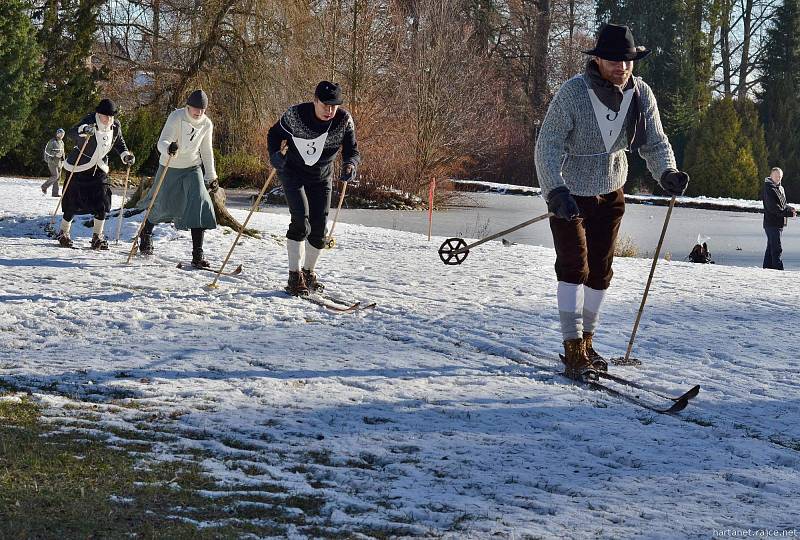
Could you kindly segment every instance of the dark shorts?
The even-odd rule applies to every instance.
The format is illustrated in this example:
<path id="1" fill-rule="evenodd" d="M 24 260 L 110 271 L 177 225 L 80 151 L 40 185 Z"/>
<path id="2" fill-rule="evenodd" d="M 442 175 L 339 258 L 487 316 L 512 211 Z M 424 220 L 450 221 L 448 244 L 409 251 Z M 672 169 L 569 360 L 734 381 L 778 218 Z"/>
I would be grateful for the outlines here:
<path id="1" fill-rule="evenodd" d="M 289 240 L 302 241 L 307 238 L 310 245 L 319 249 L 324 248 L 326 222 L 330 206 L 332 185 L 330 176 L 326 178 L 306 178 L 288 171 L 280 175 L 291 218 L 289 228 L 286 235 Z"/>
<path id="2" fill-rule="evenodd" d="M 575 284 L 584 284 L 596 290 L 604 290 L 609 287 L 613 274 L 612 265 L 617 236 L 625 209 L 624 194 L 622 188 L 607 194 L 590 197 L 574 196 L 580 210 L 580 217 L 570 221 L 554 217 L 549 218 L 556 252 L 555 270 L 559 281 Z"/>
<path id="3" fill-rule="evenodd" d="M 62 203 L 64 218 L 71 222 L 73 215 L 91 214 L 98 219 L 104 219 L 111 207 L 111 190 L 107 182 L 107 175 L 99 168 L 93 168 L 86 171 L 74 174 L 63 196 Z"/>

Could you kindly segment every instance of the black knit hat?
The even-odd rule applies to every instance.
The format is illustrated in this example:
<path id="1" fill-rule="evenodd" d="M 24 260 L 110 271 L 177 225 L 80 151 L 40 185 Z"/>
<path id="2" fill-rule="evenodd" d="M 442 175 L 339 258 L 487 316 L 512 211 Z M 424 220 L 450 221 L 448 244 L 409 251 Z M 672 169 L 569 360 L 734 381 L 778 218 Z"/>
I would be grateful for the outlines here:
<path id="1" fill-rule="evenodd" d="M 648 55 L 651 51 L 641 46 L 636 47 L 631 30 L 626 26 L 622 26 L 609 23 L 604 25 L 600 30 L 595 47 L 592 50 L 582 51 L 586 54 L 612 61 L 626 61 L 639 60 Z"/>
<path id="2" fill-rule="evenodd" d="M 188 98 L 186 104 L 196 108 L 203 109 L 208 109 L 208 97 L 206 93 L 202 90 L 199 89 L 192 92 Z"/>
<path id="3" fill-rule="evenodd" d="M 112 100 L 108 99 L 102 99 L 99 103 L 96 108 L 96 112 L 108 116 L 116 116 L 119 111 L 116 105 Z"/>
<path id="4" fill-rule="evenodd" d="M 343 103 L 341 88 L 339 84 L 326 81 L 321 81 L 317 86 L 315 90 L 315 97 L 323 103 L 327 105 L 339 105 Z"/>

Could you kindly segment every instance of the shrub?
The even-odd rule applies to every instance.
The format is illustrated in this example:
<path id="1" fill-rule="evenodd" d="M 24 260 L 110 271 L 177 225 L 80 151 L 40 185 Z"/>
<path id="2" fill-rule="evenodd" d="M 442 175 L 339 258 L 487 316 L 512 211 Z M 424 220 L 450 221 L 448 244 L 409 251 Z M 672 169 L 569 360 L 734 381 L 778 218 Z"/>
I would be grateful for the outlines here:
<path id="1" fill-rule="evenodd" d="M 639 249 L 633 241 L 633 240 L 628 234 L 624 237 L 617 240 L 614 251 L 614 257 L 637 257 L 639 254 Z"/>
<path id="2" fill-rule="evenodd" d="M 132 173 L 154 174 L 158 166 L 158 154 L 156 146 L 165 118 L 162 114 L 151 108 L 139 108 L 130 113 L 124 113 L 120 116 L 120 120 L 123 136 L 129 149 L 136 157 L 136 162 L 131 169 Z"/>
<path id="3" fill-rule="evenodd" d="M 242 152 L 235 152 L 225 155 L 216 155 L 216 166 L 219 179 L 221 185 L 226 188 L 240 188 L 244 187 L 257 188 L 261 188 L 271 171 L 270 167 L 259 156 Z M 275 183 L 275 179 L 273 179 L 273 186 Z"/>

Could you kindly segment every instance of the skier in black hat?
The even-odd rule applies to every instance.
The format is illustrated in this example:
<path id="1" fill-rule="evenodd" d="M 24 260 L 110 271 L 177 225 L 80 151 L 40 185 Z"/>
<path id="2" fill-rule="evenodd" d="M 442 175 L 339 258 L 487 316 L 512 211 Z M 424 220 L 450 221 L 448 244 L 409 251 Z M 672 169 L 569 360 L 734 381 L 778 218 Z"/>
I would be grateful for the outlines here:
<path id="1" fill-rule="evenodd" d="M 120 123 L 115 117 L 118 113 L 116 105 L 109 99 L 102 99 L 97 106 L 95 112 L 89 114 L 68 130 L 68 135 L 75 143 L 64 164 L 64 170 L 73 173 L 70 183 L 63 196 L 62 204 L 63 212 L 60 229 L 56 237 L 62 247 L 74 247 L 70 235 L 73 216 L 83 213 L 91 213 L 94 218 L 93 234 L 90 246 L 96 250 L 108 250 L 108 244 L 103 234 L 106 215 L 111 208 L 111 191 L 107 174 L 109 173 L 108 154 L 112 148 L 119 154 L 123 164 L 132 165 L 136 158 L 128 149 L 122 134 Z M 81 155 L 80 151 L 86 143 Z"/>
<path id="2" fill-rule="evenodd" d="M 177 229 L 191 231 L 193 245 L 192 254 L 192 265 L 198 268 L 209 268 L 210 264 L 204 257 L 203 243 L 205 230 L 217 228 L 216 218 L 210 194 L 219 189 L 212 146 L 213 124 L 205 113 L 208 106 L 208 98 L 204 90 L 196 90 L 187 98 L 186 107 L 171 112 L 163 128 L 157 145 L 160 153 L 160 164 L 154 178 L 160 178 L 169 156 L 171 160 L 160 191 L 140 235 L 139 250 L 143 255 L 153 254 L 152 231 L 156 223 L 172 222 Z M 155 187 L 155 182 L 147 195 L 140 200 L 137 206 L 143 208 L 147 207 Z"/>
<path id="3" fill-rule="evenodd" d="M 305 295 L 322 289 L 315 272 L 316 262 L 324 246 L 326 225 L 330 204 L 332 185 L 333 163 L 337 153 L 342 149 L 343 165 L 340 181 L 345 182 L 354 180 L 360 160 L 353 119 L 350 114 L 340 106 L 343 102 L 340 85 L 322 80 L 316 87 L 313 101 L 291 106 L 270 129 L 268 135 L 268 148 L 271 163 L 276 170 L 284 190 L 291 217 L 287 235 L 287 242 L 289 274 L 287 290 L 291 295 Z M 285 157 L 280 151 L 283 140 L 289 142 Z"/>
<path id="4" fill-rule="evenodd" d="M 677 169 L 673 151 L 663 130 L 655 97 L 651 89 L 641 78 L 632 76 L 634 62 L 645 57 L 650 51 L 635 44 L 631 31 L 625 26 L 607 24 L 600 31 L 595 48 L 584 53 L 593 56 L 587 63 L 584 73 L 567 81 L 552 99 L 536 143 L 535 160 L 539 181 L 550 211 L 555 214 L 550 220 L 556 254 L 557 297 L 565 354 L 566 375 L 575 379 L 595 378 L 598 370 L 607 370 L 607 362 L 593 349 L 593 336 L 597 327 L 601 305 L 613 275 L 612 266 L 616 238 L 625 208 L 623 189 L 628 169 L 626 151 L 637 151 L 644 159 L 650 172 L 669 195 L 680 195 L 685 191 L 690 177 Z"/>

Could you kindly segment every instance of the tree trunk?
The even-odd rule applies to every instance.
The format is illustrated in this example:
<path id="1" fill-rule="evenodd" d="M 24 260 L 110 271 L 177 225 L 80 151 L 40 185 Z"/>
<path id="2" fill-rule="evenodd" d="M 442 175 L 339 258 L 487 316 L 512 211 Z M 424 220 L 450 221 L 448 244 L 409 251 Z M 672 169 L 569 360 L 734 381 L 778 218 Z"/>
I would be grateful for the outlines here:
<path id="1" fill-rule="evenodd" d="M 753 0 L 746 0 L 744 8 L 743 19 L 743 38 L 741 60 L 739 68 L 739 72 L 737 92 L 737 99 L 742 103 L 746 100 L 748 90 L 747 79 L 750 68 L 750 48 L 752 27 L 753 9 Z"/>
<path id="2" fill-rule="evenodd" d="M 731 5 L 730 1 L 725 1 L 722 9 L 721 24 L 720 28 L 721 34 L 721 56 L 724 96 L 732 96 L 731 75 L 731 55 L 729 37 L 731 30 L 730 26 L 731 12 Z"/>

